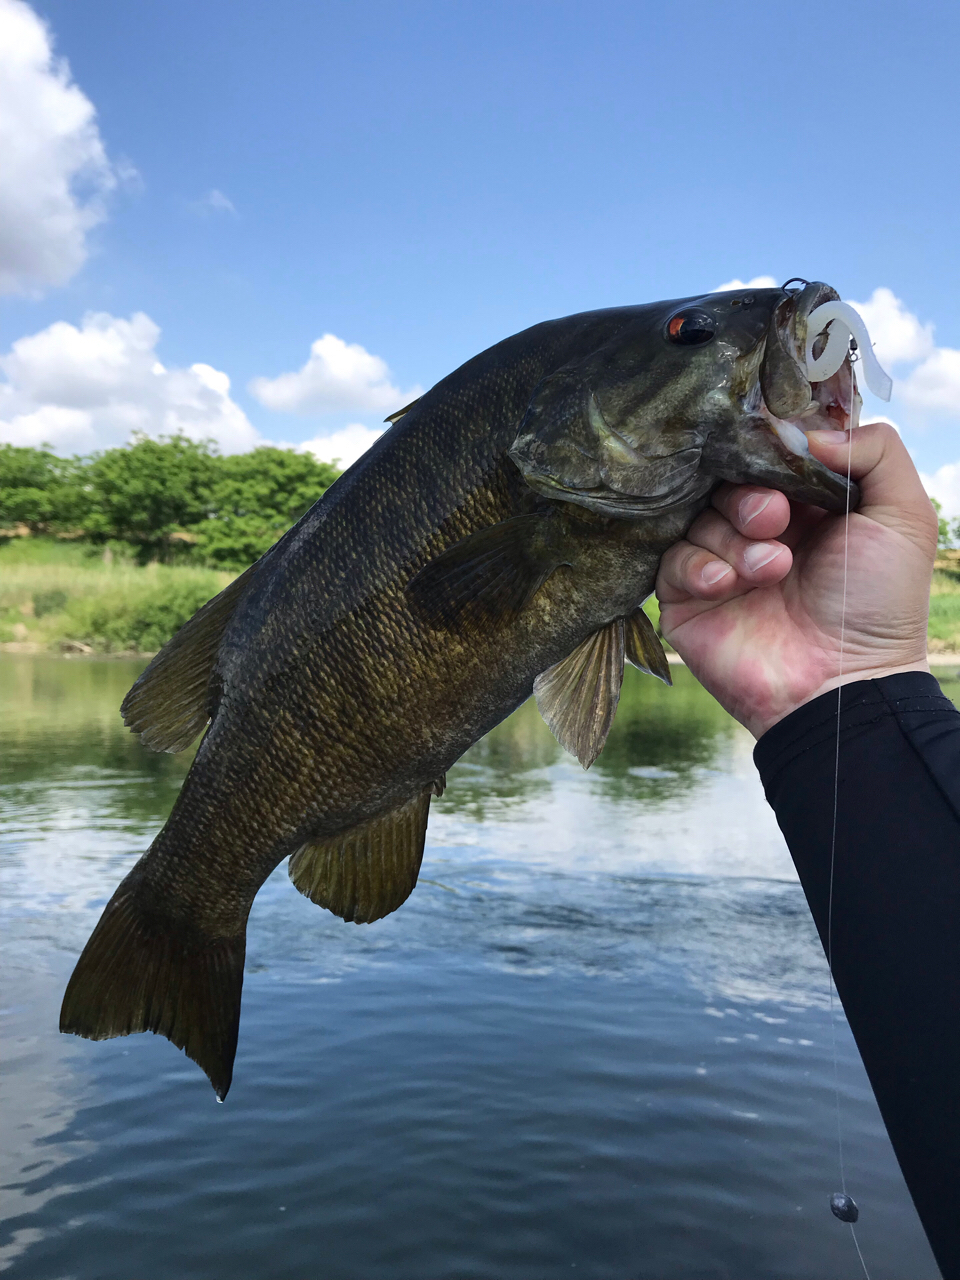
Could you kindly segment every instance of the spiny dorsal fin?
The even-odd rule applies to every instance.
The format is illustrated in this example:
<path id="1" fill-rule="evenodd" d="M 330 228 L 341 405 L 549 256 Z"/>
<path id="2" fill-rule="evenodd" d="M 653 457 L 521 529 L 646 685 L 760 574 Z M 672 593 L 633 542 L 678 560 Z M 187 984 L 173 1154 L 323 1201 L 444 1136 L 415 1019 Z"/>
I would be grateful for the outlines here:
<path id="1" fill-rule="evenodd" d="M 392 425 L 401 418 L 418 403 L 422 396 L 416 399 L 397 411 L 385 418 L 384 421 Z"/>
<path id="2" fill-rule="evenodd" d="M 479 531 L 450 548 L 425 566 L 408 584 L 408 590 L 417 607 L 429 622 L 436 627 L 457 627 L 464 619 L 481 624 L 494 624 L 519 612 L 547 578 L 564 560 L 559 522 L 549 516 L 531 514 L 514 517 Z"/>
<path id="3" fill-rule="evenodd" d="M 209 717 L 208 696 L 209 681 L 223 633 L 256 566 L 254 565 L 203 606 L 171 639 L 155 657 L 133 685 L 121 704 L 121 714 L 127 727 L 139 734 L 142 744 L 153 750 L 174 753 L 184 750 L 204 728 Z"/>
<path id="4" fill-rule="evenodd" d="M 655 676 L 668 685 L 672 685 L 672 680 L 667 659 L 662 644 L 650 619 L 642 609 L 638 608 L 624 619 L 624 643 L 626 659 L 642 671 Z"/>
<path id="5" fill-rule="evenodd" d="M 540 675 L 534 682 L 534 693 L 541 716 L 564 748 L 577 756 L 584 768 L 589 768 L 601 751 L 614 718 L 621 690 L 624 658 L 624 619 L 616 619 L 581 643 L 569 656 Z"/>
<path id="6" fill-rule="evenodd" d="M 378 920 L 400 907 L 416 885 L 423 854 L 432 788 L 387 814 L 367 821 L 327 839 L 306 844 L 289 859 L 289 875 L 298 891 L 345 920 L 360 924 Z"/>

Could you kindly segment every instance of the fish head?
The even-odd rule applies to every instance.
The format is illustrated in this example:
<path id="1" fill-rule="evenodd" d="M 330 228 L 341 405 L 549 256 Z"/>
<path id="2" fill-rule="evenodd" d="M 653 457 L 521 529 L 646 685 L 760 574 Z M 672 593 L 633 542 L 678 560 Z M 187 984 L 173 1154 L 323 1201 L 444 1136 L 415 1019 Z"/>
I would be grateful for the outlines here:
<path id="1" fill-rule="evenodd" d="M 781 490 L 789 497 L 837 512 L 857 506 L 857 487 L 810 455 L 805 432 L 818 428 L 842 429 L 857 424 L 860 402 L 850 355 L 829 379 L 812 383 L 807 375 L 807 319 L 821 303 L 839 299 L 836 291 L 824 284 L 803 282 L 801 287 L 731 291 L 641 306 L 614 338 L 545 378 L 536 388 L 509 453 L 532 488 L 545 497 L 572 502 L 604 515 L 638 519 L 703 498 L 720 480 L 760 484 Z M 826 330 L 814 342 L 814 357 L 826 342 Z"/>

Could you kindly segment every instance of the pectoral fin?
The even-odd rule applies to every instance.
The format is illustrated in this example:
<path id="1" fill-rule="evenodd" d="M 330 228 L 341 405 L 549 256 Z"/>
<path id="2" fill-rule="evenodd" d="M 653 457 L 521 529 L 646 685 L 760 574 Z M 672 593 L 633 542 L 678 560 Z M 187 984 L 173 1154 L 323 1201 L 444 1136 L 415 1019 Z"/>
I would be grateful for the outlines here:
<path id="1" fill-rule="evenodd" d="M 371 819 L 333 837 L 304 845 L 289 861 L 289 875 L 298 891 L 345 920 L 360 923 L 373 922 L 393 912 L 405 901 L 416 885 L 423 854 L 430 799 L 440 782 L 390 813 Z"/>
<path id="2" fill-rule="evenodd" d="M 672 680 L 667 659 L 662 644 L 650 619 L 642 609 L 638 608 L 624 619 L 624 646 L 626 659 L 641 670 L 655 676 L 668 685 L 672 685 Z"/>
<path id="3" fill-rule="evenodd" d="M 479 531 L 446 551 L 424 567 L 409 583 L 408 591 L 418 608 L 433 626 L 458 628 L 465 621 L 490 624 L 517 614 L 564 559 L 557 521 L 549 516 L 521 515 Z"/>
<path id="4" fill-rule="evenodd" d="M 621 690 L 624 658 L 624 619 L 617 619 L 581 643 L 569 656 L 540 675 L 534 683 L 534 693 L 540 713 L 560 744 L 578 758 L 585 769 L 590 767 L 601 751 L 614 718 Z"/>
<path id="5" fill-rule="evenodd" d="M 121 704 L 121 713 L 128 728 L 140 734 L 142 744 L 152 750 L 174 753 L 184 750 L 204 728 L 209 717 L 208 692 L 211 675 L 223 634 L 258 565 L 254 565 L 199 610 L 172 638 L 155 657 L 133 685 Z"/>

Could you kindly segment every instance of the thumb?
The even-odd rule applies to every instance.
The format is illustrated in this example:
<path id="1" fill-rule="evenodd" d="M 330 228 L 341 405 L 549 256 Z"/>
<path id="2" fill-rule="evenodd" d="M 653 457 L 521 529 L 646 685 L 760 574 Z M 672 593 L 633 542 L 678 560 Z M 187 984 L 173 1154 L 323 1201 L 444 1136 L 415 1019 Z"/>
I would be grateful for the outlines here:
<path id="1" fill-rule="evenodd" d="M 811 451 L 819 460 L 836 472 L 844 475 L 849 467 L 851 476 L 860 484 L 861 498 L 858 513 L 904 536 L 933 560 L 936 550 L 938 534 L 937 516 L 912 460 L 898 433 L 887 423 L 874 423 L 859 427 L 851 433 L 844 431 L 810 431 L 808 435 Z"/>

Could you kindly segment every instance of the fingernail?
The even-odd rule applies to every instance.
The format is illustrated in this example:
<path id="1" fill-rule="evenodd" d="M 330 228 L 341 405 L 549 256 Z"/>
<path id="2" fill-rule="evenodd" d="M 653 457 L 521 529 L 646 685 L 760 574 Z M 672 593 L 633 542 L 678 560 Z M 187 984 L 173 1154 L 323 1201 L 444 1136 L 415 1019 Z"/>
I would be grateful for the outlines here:
<path id="1" fill-rule="evenodd" d="M 763 511 L 772 499 L 773 494 L 755 494 L 746 497 L 740 502 L 738 511 L 741 527 L 745 527 L 753 519 Z"/>
<path id="2" fill-rule="evenodd" d="M 848 431 L 820 430 L 813 430 L 807 433 L 809 439 L 829 445 L 844 444 L 848 442 L 850 437 Z"/>
<path id="3" fill-rule="evenodd" d="M 714 561 L 708 563 L 701 572 L 701 576 L 704 582 L 708 585 L 713 585 L 719 581 L 732 571 L 731 566 L 721 561 Z"/>
<path id="4" fill-rule="evenodd" d="M 751 545 L 744 551 L 744 562 L 751 571 L 755 571 L 767 564 L 780 555 L 784 548 L 780 545 L 759 542 Z"/>

